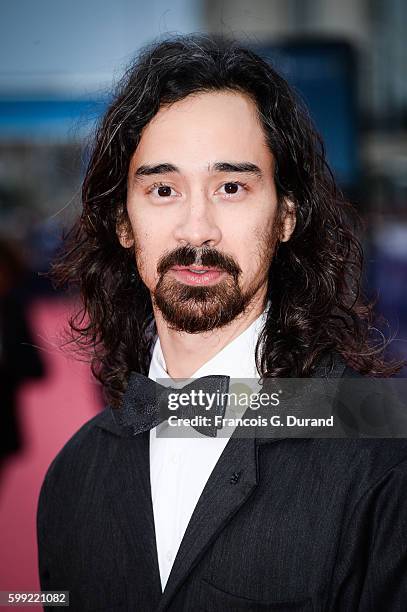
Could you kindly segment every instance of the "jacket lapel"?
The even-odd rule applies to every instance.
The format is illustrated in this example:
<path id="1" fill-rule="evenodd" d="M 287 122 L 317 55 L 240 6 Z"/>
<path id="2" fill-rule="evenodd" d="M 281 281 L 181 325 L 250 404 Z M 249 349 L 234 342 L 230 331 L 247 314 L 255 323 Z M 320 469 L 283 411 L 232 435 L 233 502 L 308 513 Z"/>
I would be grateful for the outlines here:
<path id="1" fill-rule="evenodd" d="M 263 438 L 259 436 L 249 438 L 238 437 L 239 426 L 235 431 L 225 448 L 207 482 L 194 510 L 177 554 L 160 602 L 157 612 L 161 612 L 166 609 L 171 600 L 205 552 L 220 532 L 239 509 L 248 499 L 258 485 L 258 448 L 260 444 L 273 443 L 287 439 L 287 437 Z M 313 377 L 341 378 L 345 368 L 345 361 L 335 354 L 331 371 L 327 367 L 328 359 L 321 360 Z M 235 483 L 234 474 L 238 474 L 238 479 Z"/>
<path id="2" fill-rule="evenodd" d="M 163 611 L 204 553 L 226 524 L 245 502 L 257 486 L 257 448 L 255 439 L 243 438 L 236 438 L 232 436 L 210 476 L 195 508 L 185 533 L 176 557 L 157 612 Z"/>
<path id="3" fill-rule="evenodd" d="M 222 529 L 245 502 L 257 486 L 257 446 L 255 438 L 239 438 L 232 436 L 210 476 L 194 510 L 176 557 L 165 590 L 162 594 L 157 553 L 150 480 L 149 441 L 149 431 L 133 437 L 124 434 L 114 422 L 108 410 L 100 417 L 98 426 L 117 435 L 117 448 L 106 479 L 106 498 L 127 542 L 128 550 L 134 551 L 132 574 L 137 583 L 134 587 L 142 598 L 151 603 L 151 609 L 164 610 L 201 557 Z"/>
<path id="4" fill-rule="evenodd" d="M 111 464 L 106 483 L 106 499 L 111 508 L 112 515 L 117 521 L 126 541 L 131 566 L 123 570 L 133 576 L 132 580 L 134 584 L 130 589 L 137 591 L 139 600 L 151 603 L 151 609 L 156 609 L 162 594 L 157 554 L 153 512 L 151 496 L 149 458 L 149 431 L 133 437 L 121 436 L 117 438 L 117 449 Z M 118 567 L 123 563 L 122 559 L 117 559 Z"/>

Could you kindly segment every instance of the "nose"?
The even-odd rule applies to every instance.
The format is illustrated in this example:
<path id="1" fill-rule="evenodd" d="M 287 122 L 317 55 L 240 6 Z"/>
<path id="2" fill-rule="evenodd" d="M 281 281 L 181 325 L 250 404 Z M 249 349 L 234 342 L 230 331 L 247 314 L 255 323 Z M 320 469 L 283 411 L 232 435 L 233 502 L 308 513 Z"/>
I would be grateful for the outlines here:
<path id="1" fill-rule="evenodd" d="M 214 247 L 221 241 L 222 235 L 221 229 L 216 222 L 213 208 L 214 204 L 205 198 L 202 193 L 198 196 L 194 196 L 193 201 L 186 202 L 181 214 L 181 218 L 175 228 L 174 233 L 174 237 L 181 247 L 189 245 L 199 247 L 203 246 Z"/>

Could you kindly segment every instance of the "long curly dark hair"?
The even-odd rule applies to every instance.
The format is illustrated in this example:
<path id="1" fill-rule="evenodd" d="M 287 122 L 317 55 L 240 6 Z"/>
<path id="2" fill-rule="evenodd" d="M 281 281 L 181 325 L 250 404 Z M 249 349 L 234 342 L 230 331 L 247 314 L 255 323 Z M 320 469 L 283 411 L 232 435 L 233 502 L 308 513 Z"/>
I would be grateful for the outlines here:
<path id="1" fill-rule="evenodd" d="M 127 178 L 130 160 L 139 142 L 142 130 L 163 105 L 178 101 L 193 93 L 229 90 L 245 93 L 255 101 L 270 149 L 275 159 L 275 180 L 279 202 L 289 199 L 296 208 L 296 227 L 290 241 L 279 244 L 270 269 L 268 290 L 271 307 L 256 349 L 257 365 L 263 377 L 302 377 L 312 375 L 321 357 L 337 352 L 357 371 L 375 376 L 388 376 L 399 370 L 399 364 L 385 362 L 383 336 L 374 337 L 373 308 L 361 295 L 362 251 L 357 235 L 360 225 L 356 212 L 338 190 L 326 161 L 323 144 L 308 115 L 285 80 L 265 61 L 256 54 L 232 41 L 204 35 L 174 37 L 144 49 L 124 76 L 113 100 L 98 128 L 82 191 L 83 212 L 66 237 L 64 252 L 54 264 L 51 273 L 57 286 L 73 285 L 79 288 L 82 301 L 80 310 L 70 319 L 70 342 L 90 356 L 93 373 L 103 386 L 106 398 L 112 406 L 119 406 L 131 370 L 147 374 L 153 341 L 156 332 L 150 295 L 139 275 L 135 263 L 134 249 L 121 247 L 116 232 L 117 223 L 128 222 L 126 200 Z"/>

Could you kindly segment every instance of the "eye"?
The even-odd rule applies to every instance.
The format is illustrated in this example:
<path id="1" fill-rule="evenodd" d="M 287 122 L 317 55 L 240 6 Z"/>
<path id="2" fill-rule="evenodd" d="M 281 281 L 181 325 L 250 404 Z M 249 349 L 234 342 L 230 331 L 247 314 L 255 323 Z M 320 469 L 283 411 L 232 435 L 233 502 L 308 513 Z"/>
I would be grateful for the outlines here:
<path id="1" fill-rule="evenodd" d="M 167 198 L 172 196 L 179 195 L 172 187 L 164 183 L 155 183 L 148 189 L 147 193 L 160 198 Z"/>
<path id="2" fill-rule="evenodd" d="M 227 197 L 231 197 L 242 193 L 247 190 L 245 184 L 238 182 L 227 182 L 222 185 L 218 191 L 222 195 Z"/>

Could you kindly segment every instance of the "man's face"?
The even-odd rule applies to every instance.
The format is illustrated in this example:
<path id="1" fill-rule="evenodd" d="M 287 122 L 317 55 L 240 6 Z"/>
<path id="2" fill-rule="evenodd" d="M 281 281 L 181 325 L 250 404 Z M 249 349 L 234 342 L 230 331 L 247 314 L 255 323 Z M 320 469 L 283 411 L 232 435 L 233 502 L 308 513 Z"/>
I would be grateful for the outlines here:
<path id="1" fill-rule="evenodd" d="M 128 178 L 127 210 L 132 232 L 118 231 L 121 244 L 126 247 L 134 245 L 137 264 L 142 280 L 150 291 L 154 309 L 158 309 L 171 328 L 192 333 L 207 331 L 227 324 L 257 300 L 263 301 L 267 291 L 267 276 L 277 239 L 287 240 L 293 228 L 293 214 L 277 214 L 277 195 L 274 180 L 274 159 L 266 143 L 264 133 L 256 114 L 256 107 L 249 97 L 239 93 L 223 91 L 193 95 L 160 110 L 143 131 L 140 142 L 131 160 Z"/>

